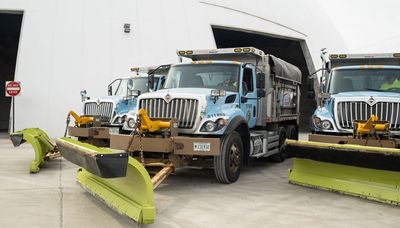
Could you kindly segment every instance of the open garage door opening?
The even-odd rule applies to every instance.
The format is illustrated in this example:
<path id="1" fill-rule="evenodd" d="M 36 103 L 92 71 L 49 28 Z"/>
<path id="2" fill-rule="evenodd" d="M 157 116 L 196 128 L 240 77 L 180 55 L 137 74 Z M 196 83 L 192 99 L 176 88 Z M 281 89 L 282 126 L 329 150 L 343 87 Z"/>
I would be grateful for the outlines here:
<path id="1" fill-rule="evenodd" d="M 10 123 L 10 116 L 11 98 L 5 96 L 5 82 L 14 80 L 18 48 L 21 28 L 22 19 L 23 15 L 22 12 L 17 12 L 1 11 L 0 9 L 0 111 L 0 132 L 3 136 L 9 131 Z"/>
<path id="2" fill-rule="evenodd" d="M 217 48 L 243 47 L 250 46 L 263 50 L 266 53 L 271 54 L 284 60 L 298 67 L 302 73 L 302 77 L 300 109 L 301 116 L 300 117 L 300 131 L 309 131 L 309 120 L 316 106 L 315 101 L 307 98 L 307 77 L 309 74 L 309 69 L 300 41 L 281 38 L 266 35 L 262 35 L 253 33 L 234 30 L 224 28 L 212 27 Z"/>

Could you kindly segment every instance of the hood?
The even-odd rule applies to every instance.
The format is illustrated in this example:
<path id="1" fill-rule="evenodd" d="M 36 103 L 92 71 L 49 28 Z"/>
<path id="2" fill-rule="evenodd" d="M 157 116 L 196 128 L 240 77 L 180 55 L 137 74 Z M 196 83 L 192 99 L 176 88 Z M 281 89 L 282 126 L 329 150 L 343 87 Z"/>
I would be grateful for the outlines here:
<path id="1" fill-rule="evenodd" d="M 87 102 L 96 102 L 100 100 L 101 101 L 116 102 L 119 100 L 122 100 L 123 98 L 123 96 L 106 96 L 104 97 L 98 98 L 94 98 L 84 101 Z"/>
<path id="2" fill-rule="evenodd" d="M 108 96 L 104 97 L 95 99 L 91 99 L 84 102 L 86 103 L 93 102 L 97 103 L 100 102 L 112 102 L 114 105 L 114 110 L 115 114 L 119 114 L 126 113 L 135 109 L 136 107 L 137 102 L 137 98 L 132 97 L 131 99 L 127 100 L 124 99 L 124 96 Z"/>
<path id="3" fill-rule="evenodd" d="M 344 92 L 336 94 L 331 95 L 331 98 L 336 98 L 355 97 L 381 97 L 396 98 L 400 98 L 400 93 L 390 92 L 372 91 L 356 91 L 354 92 Z"/>
<path id="4" fill-rule="evenodd" d="M 140 99 L 149 98 L 156 98 L 165 97 L 168 93 L 171 97 L 172 100 L 176 97 L 185 98 L 202 98 L 207 101 L 211 99 L 211 91 L 215 89 L 203 88 L 173 88 L 171 89 L 164 89 L 156 91 L 151 93 L 147 93 L 140 96 Z M 226 91 L 226 95 L 220 98 L 219 100 L 224 97 L 234 94 L 237 94 L 237 92 L 230 92 Z"/>

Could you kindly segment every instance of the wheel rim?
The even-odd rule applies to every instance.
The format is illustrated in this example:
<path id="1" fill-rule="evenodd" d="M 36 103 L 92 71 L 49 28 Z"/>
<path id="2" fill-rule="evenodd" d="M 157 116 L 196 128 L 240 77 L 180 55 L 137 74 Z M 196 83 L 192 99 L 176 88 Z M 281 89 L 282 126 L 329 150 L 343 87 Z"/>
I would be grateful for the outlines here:
<path id="1" fill-rule="evenodd" d="M 233 173 L 237 172 L 240 166 L 240 151 L 236 143 L 233 143 L 230 149 L 229 157 L 229 161 L 230 171 Z"/>

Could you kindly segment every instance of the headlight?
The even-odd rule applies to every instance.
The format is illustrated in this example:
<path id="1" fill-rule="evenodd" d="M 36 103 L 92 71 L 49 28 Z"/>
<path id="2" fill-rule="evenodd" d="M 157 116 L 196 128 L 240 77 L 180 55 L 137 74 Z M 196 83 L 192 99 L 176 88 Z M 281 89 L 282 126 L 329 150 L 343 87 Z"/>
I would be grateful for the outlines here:
<path id="1" fill-rule="evenodd" d="M 323 120 L 321 125 L 324 130 L 328 130 L 332 129 L 332 125 L 330 121 L 326 120 Z"/>
<path id="2" fill-rule="evenodd" d="M 118 120 L 118 123 L 121 124 L 123 124 L 125 121 L 126 116 L 122 116 L 124 117 L 120 117 Z"/>
<path id="3" fill-rule="evenodd" d="M 313 116 L 313 119 L 314 125 L 320 128 L 321 128 L 321 119 L 319 117 Z"/>
<path id="4" fill-rule="evenodd" d="M 209 121 L 205 123 L 205 127 L 206 131 L 210 131 L 208 132 L 214 131 L 214 130 L 217 125 L 215 122 Z"/>
<path id="5" fill-rule="evenodd" d="M 228 121 L 226 119 L 220 118 L 215 121 L 208 121 L 203 124 L 200 131 L 205 132 L 210 132 L 217 131 L 221 129 L 226 125 Z"/>
<path id="6" fill-rule="evenodd" d="M 128 127 L 133 128 L 135 127 L 135 120 L 133 118 L 129 118 L 128 123 L 127 121 Z"/>

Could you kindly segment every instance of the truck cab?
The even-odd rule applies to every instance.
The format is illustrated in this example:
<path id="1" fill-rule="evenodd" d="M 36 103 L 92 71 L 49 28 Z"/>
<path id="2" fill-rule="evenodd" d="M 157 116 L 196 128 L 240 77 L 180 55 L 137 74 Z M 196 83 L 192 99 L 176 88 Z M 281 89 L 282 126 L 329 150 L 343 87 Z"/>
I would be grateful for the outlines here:
<path id="1" fill-rule="evenodd" d="M 169 75 L 170 79 L 166 81 L 164 87 L 158 92 L 154 92 L 145 96 L 141 96 L 141 102 L 140 107 L 145 108 L 152 117 L 160 117 L 168 115 L 172 115 L 180 120 L 179 125 L 180 132 L 186 134 L 207 134 L 220 135 L 224 133 L 226 125 L 232 118 L 239 116 L 248 122 L 249 127 L 254 127 L 257 117 L 257 95 L 255 67 L 249 64 L 245 66 L 239 62 L 227 61 L 197 61 L 199 62 L 177 64 L 172 67 Z M 171 113 L 162 113 L 162 107 L 158 110 L 154 110 L 159 104 L 150 104 L 152 99 L 160 96 L 172 106 Z M 202 121 L 198 122 L 196 117 L 201 117 Z"/>
<path id="2" fill-rule="evenodd" d="M 135 75 L 124 78 L 118 78 L 109 84 L 108 89 L 108 96 L 94 99 L 87 99 L 85 92 L 82 97 L 83 103 L 83 115 L 87 115 L 100 116 L 101 124 L 102 126 L 115 127 L 120 128 L 125 121 L 126 115 L 131 111 L 136 109 L 137 101 L 137 97 L 141 94 L 160 89 L 165 81 L 165 73 L 158 74 L 153 76 L 154 81 L 151 87 L 148 86 L 148 73 L 146 73 L 155 67 L 151 68 L 145 68 L 146 72 L 143 72 L 143 68 L 131 68 Z"/>
<path id="3" fill-rule="evenodd" d="M 311 118 L 310 125 L 311 130 L 316 133 L 345 135 L 353 133 L 353 122 L 356 120 L 366 120 L 372 115 L 377 115 L 380 120 L 388 121 L 391 134 L 400 134 L 400 55 L 396 54 L 369 54 L 347 55 L 343 54 L 339 55 L 334 54 L 329 56 L 329 61 L 325 63 L 328 67 L 320 82 L 320 90 L 317 90 L 317 98 L 318 106 Z"/>

